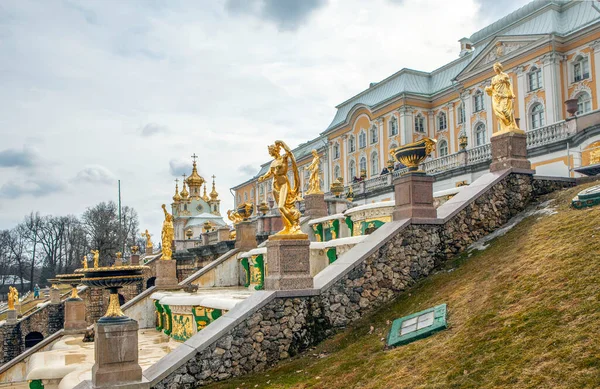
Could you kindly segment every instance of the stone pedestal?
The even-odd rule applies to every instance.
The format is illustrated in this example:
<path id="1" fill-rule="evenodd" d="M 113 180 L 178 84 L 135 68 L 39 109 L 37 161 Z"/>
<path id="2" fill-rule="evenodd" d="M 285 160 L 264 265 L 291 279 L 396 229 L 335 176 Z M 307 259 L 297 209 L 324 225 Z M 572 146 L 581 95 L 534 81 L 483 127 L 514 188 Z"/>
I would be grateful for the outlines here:
<path id="1" fill-rule="evenodd" d="M 50 296 L 51 304 L 60 304 L 61 302 L 59 289 L 51 288 L 50 289 Z"/>
<path id="2" fill-rule="evenodd" d="M 112 388 L 134 384 L 142 384 L 142 386 L 135 386 L 136 388 L 143 387 L 142 381 L 142 370 L 138 362 L 138 322 L 131 320 L 121 324 L 95 324 L 95 363 L 92 369 L 92 383 L 94 388 Z"/>
<path id="3" fill-rule="evenodd" d="M 305 203 L 305 211 L 304 215 L 308 216 L 312 219 L 328 216 L 327 207 L 324 198 L 324 194 L 309 194 L 304 197 Z"/>
<path id="4" fill-rule="evenodd" d="M 114 265 L 117 266 L 121 266 L 123 265 L 123 261 L 122 258 L 117 258 L 115 261 Z"/>
<path id="5" fill-rule="evenodd" d="M 238 223 L 235 227 L 236 231 L 236 238 L 235 247 L 243 251 L 247 251 L 257 247 L 256 236 L 256 224 L 257 223 L 253 222 L 246 221 Z"/>
<path id="6" fill-rule="evenodd" d="M 511 168 L 527 169 L 531 170 L 531 165 L 527 157 L 527 136 L 523 133 L 506 132 L 496 134 L 491 137 L 491 142 L 492 162 L 490 166 L 490 172 L 500 171 Z"/>
<path id="7" fill-rule="evenodd" d="M 64 326 L 65 332 L 66 334 L 73 333 L 84 333 L 87 327 L 87 323 L 85 319 L 86 312 L 85 311 L 85 302 L 81 299 L 76 299 L 70 298 L 65 301 Z"/>
<path id="8" fill-rule="evenodd" d="M 399 177 L 394 181 L 395 203 L 395 208 L 393 214 L 393 220 L 397 220 L 409 218 L 437 218 L 437 212 L 433 204 L 433 186 L 434 178 L 423 173 L 409 173 Z"/>
<path id="9" fill-rule="evenodd" d="M 266 278 L 265 279 L 265 290 L 279 290 L 308 289 L 313 288 L 313 279 L 310 274 L 310 242 L 307 235 L 303 235 L 281 236 L 276 235 L 270 237 L 266 244 L 267 250 L 267 263 L 265 267 Z"/>
<path id="10" fill-rule="evenodd" d="M 6 324 L 11 325 L 13 325 L 17 323 L 17 311 L 15 310 L 8 310 L 7 313 Z"/>
<path id="11" fill-rule="evenodd" d="M 159 259 L 156 264 L 156 276 L 155 285 L 157 288 L 166 287 L 172 287 L 178 285 L 178 281 L 176 271 L 176 260 L 165 260 Z"/>
<path id="12" fill-rule="evenodd" d="M 130 258 L 130 264 L 135 266 L 139 265 L 139 258 L 140 258 L 139 254 L 132 254 Z"/>

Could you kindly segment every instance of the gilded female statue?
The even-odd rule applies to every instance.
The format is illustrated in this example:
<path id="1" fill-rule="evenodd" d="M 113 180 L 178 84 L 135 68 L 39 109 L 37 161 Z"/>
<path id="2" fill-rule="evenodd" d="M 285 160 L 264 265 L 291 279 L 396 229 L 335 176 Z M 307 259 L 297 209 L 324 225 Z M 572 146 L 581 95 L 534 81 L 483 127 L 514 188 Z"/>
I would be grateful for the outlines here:
<path id="1" fill-rule="evenodd" d="M 312 151 L 313 159 L 311 163 L 307 168 L 310 172 L 309 183 L 309 188 L 306 194 L 321 194 L 322 192 L 320 188 L 320 181 L 319 172 L 320 158 L 317 152 L 314 148 Z"/>
<path id="2" fill-rule="evenodd" d="M 15 303 L 18 303 L 18 290 L 12 286 L 9 286 L 8 301 L 8 309 L 10 310 L 14 310 L 15 308 Z"/>
<path id="3" fill-rule="evenodd" d="M 143 233 L 140 235 L 146 239 L 146 253 L 148 254 L 152 254 L 153 243 L 152 243 L 151 239 L 151 235 L 147 229 L 146 229 L 144 233 Z"/>
<path id="4" fill-rule="evenodd" d="M 82 261 L 83 270 L 84 269 L 88 269 L 88 259 L 87 255 L 84 255 Z"/>
<path id="5" fill-rule="evenodd" d="M 94 268 L 98 268 L 99 266 L 99 250 L 91 250 L 92 255 L 93 253 Z"/>
<path id="6" fill-rule="evenodd" d="M 273 177 L 273 195 L 281 214 L 284 227 L 277 235 L 293 235 L 302 234 L 299 223 L 300 213 L 296 207 L 295 202 L 301 199 L 299 195 L 299 179 L 298 170 L 294 156 L 288 146 L 282 140 L 276 140 L 274 144 L 268 146 L 269 153 L 274 159 L 266 173 L 258 179 L 259 183 Z M 292 187 L 287 175 L 289 162 L 291 162 L 291 167 L 294 178 L 294 186 Z M 285 154 L 280 155 L 281 148 L 285 150 Z"/>
<path id="7" fill-rule="evenodd" d="M 512 132 L 524 133 L 518 128 L 514 116 L 514 102 L 515 96 L 510 82 L 510 78 L 507 74 L 503 72 L 503 66 L 498 62 L 492 65 L 496 75 L 492 78 L 491 85 L 485 88 L 486 93 L 492 97 L 492 108 L 500 124 L 501 129 L 499 133 Z"/>
<path id="8" fill-rule="evenodd" d="M 165 217 L 163 224 L 161 235 L 162 249 L 162 260 L 172 260 L 172 243 L 174 239 L 174 235 L 173 216 L 167 212 L 165 203 L 162 207 Z"/>

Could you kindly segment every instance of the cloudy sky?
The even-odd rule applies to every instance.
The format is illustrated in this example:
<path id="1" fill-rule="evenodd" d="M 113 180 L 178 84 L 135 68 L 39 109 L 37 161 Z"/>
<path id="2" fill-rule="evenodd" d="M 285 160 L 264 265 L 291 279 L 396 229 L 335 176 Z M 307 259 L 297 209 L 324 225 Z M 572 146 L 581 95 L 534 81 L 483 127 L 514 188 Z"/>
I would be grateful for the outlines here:
<path id="1" fill-rule="evenodd" d="M 117 179 L 121 179 L 123 203 L 134 207 L 139 213 L 141 226 L 157 234 L 162 218 L 161 204 L 170 202 L 176 177 L 191 170 L 191 154 L 199 155 L 199 171 L 206 179 L 215 173 L 223 211 L 234 204 L 229 188 L 251 177 L 268 158 L 266 144 L 281 138 L 293 147 L 321 133 L 331 121 L 337 104 L 404 67 L 430 71 L 458 57 L 459 40 L 523 5 L 527 0 L 362 0 L 226 0 L 216 1 L 150 0 L 128 1 L 106 0 L 3 0 L 0 4 L 0 228 L 10 228 L 31 211 L 54 215 L 79 214 L 97 202 L 117 199 Z"/>

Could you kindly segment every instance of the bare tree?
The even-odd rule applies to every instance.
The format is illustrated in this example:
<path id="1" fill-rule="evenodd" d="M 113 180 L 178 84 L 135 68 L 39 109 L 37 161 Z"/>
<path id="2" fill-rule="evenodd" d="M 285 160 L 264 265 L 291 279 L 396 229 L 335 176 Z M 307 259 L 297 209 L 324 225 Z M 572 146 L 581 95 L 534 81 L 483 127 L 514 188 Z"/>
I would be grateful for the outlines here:
<path id="1" fill-rule="evenodd" d="M 0 287 L 4 286 L 8 282 L 8 277 L 4 277 L 11 275 L 13 271 L 13 263 L 11 254 L 9 246 L 10 234 L 9 230 L 0 230 L 0 276 Z"/>
<path id="2" fill-rule="evenodd" d="M 38 243 L 41 229 L 43 224 L 38 212 L 35 213 L 31 212 L 25 219 L 22 224 L 22 228 L 21 230 L 27 242 L 28 249 L 31 251 L 29 268 L 30 290 L 33 290 L 34 282 L 34 275 L 39 253 L 36 253 Z"/>
<path id="3" fill-rule="evenodd" d="M 24 282 L 27 272 L 29 259 L 27 253 L 28 249 L 27 230 L 23 223 L 8 232 L 8 247 L 11 259 L 14 262 L 17 275 L 20 279 L 21 291 L 24 291 Z"/>

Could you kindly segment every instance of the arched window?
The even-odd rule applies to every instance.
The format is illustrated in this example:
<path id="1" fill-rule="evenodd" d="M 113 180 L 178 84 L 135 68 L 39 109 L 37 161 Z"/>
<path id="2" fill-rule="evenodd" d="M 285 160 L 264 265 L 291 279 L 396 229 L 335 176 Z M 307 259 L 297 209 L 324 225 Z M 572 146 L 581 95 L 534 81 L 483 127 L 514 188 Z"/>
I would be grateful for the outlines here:
<path id="1" fill-rule="evenodd" d="M 447 118 L 445 113 L 443 112 L 442 112 L 438 115 L 437 120 L 438 118 L 438 131 L 441 131 L 447 129 Z"/>
<path id="2" fill-rule="evenodd" d="M 537 68 L 538 67 L 533 66 L 528 74 L 529 91 L 534 91 L 541 88 L 542 86 L 542 78 L 541 69 Z"/>
<path id="3" fill-rule="evenodd" d="M 336 165 L 334 169 L 334 178 L 337 179 L 340 177 L 341 177 L 341 171 L 340 166 Z"/>
<path id="4" fill-rule="evenodd" d="M 348 139 L 348 147 L 349 151 L 347 152 L 351 153 L 355 151 L 356 147 L 355 137 L 352 135 L 350 135 Z"/>
<path id="5" fill-rule="evenodd" d="M 574 82 L 580 81 L 589 78 L 589 62 L 588 58 L 580 55 L 575 58 L 573 65 L 573 70 Z"/>
<path id="6" fill-rule="evenodd" d="M 241 204 L 242 200 L 241 196 L 239 193 L 237 196 L 237 203 L 238 205 Z"/>
<path id="7" fill-rule="evenodd" d="M 360 158 L 360 170 L 361 176 L 364 171 L 366 174 L 367 166 L 367 160 L 364 156 Z"/>
<path id="8" fill-rule="evenodd" d="M 425 132 L 424 127 L 424 118 L 420 113 L 415 117 L 414 130 L 416 132 Z"/>
<path id="9" fill-rule="evenodd" d="M 372 126 L 370 132 L 370 140 L 371 144 L 374 144 L 378 142 L 378 131 L 376 126 Z"/>
<path id="10" fill-rule="evenodd" d="M 367 144 L 366 136 L 366 132 L 363 130 L 362 129 L 359 135 L 359 148 L 365 148 Z"/>
<path id="11" fill-rule="evenodd" d="M 377 152 L 373 152 L 371 155 L 371 175 L 374 175 L 378 173 L 379 169 L 378 161 L 378 157 Z"/>
<path id="12" fill-rule="evenodd" d="M 262 184 L 260 185 L 259 186 L 259 194 L 262 195 L 264 194 L 264 185 Z"/>
<path id="13" fill-rule="evenodd" d="M 476 146 L 481 146 L 485 144 L 486 142 L 486 131 L 485 126 L 482 122 L 476 126 L 475 131 Z"/>
<path id="14" fill-rule="evenodd" d="M 256 189 L 252 188 L 250 193 L 250 197 L 253 201 L 255 197 L 255 190 Z"/>
<path id="15" fill-rule="evenodd" d="M 389 122 L 389 136 L 394 136 L 398 134 L 398 123 L 396 117 L 392 117 Z"/>
<path id="16" fill-rule="evenodd" d="M 484 110 L 483 94 L 479 89 L 475 94 L 473 98 L 474 102 L 474 111 L 477 112 Z"/>
<path id="17" fill-rule="evenodd" d="M 577 101 L 578 109 L 577 114 L 582 114 L 591 111 L 591 100 L 590 95 L 586 92 L 581 92 L 577 97 Z"/>
<path id="18" fill-rule="evenodd" d="M 461 124 L 465 122 L 465 111 L 464 106 L 462 103 L 458 106 L 457 113 L 457 120 L 458 124 Z"/>
<path id="19" fill-rule="evenodd" d="M 438 144 L 439 156 L 442 157 L 448 155 L 448 142 L 445 140 L 441 140 Z"/>
<path id="20" fill-rule="evenodd" d="M 544 109 L 542 105 L 542 104 L 537 103 L 532 107 L 530 117 L 531 129 L 533 129 L 541 127 L 544 125 Z"/>
<path id="21" fill-rule="evenodd" d="M 350 180 L 351 180 L 356 177 L 357 177 L 356 170 L 356 165 L 354 160 L 351 160 L 349 164 L 349 166 Z"/>
<path id="22" fill-rule="evenodd" d="M 248 200 L 248 194 L 246 191 L 244 194 L 244 201 L 247 202 Z"/>
<path id="23" fill-rule="evenodd" d="M 339 143 L 336 142 L 333 147 L 333 158 L 335 159 L 339 159 L 340 157 L 340 150 Z"/>

